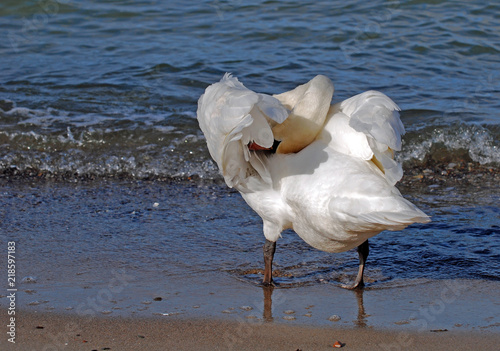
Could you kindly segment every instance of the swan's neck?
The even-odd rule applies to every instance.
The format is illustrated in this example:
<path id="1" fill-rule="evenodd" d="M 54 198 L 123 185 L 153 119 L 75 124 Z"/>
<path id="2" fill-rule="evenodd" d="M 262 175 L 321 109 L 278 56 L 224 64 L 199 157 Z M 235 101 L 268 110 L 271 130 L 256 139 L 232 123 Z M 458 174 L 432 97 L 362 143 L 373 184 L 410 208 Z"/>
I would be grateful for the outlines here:
<path id="1" fill-rule="evenodd" d="M 298 86 L 294 90 L 277 95 L 273 95 L 288 109 L 291 110 L 290 115 L 283 123 L 275 125 L 272 129 L 275 140 L 282 140 L 276 153 L 292 153 L 300 151 L 314 141 L 314 140 L 323 128 L 330 105 L 334 90 L 332 82 L 327 77 L 319 75 L 314 78 L 306 84 Z"/>

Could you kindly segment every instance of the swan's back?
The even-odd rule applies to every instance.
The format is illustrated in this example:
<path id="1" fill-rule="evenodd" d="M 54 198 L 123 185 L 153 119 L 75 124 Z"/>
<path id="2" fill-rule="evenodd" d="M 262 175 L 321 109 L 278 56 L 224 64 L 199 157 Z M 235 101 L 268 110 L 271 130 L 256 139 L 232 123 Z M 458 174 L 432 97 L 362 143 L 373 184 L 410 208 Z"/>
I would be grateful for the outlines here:
<path id="1" fill-rule="evenodd" d="M 341 252 L 358 246 L 367 239 L 384 230 L 400 230 L 415 222 L 425 223 L 429 221 L 428 216 L 411 203 L 402 197 L 397 188 L 390 184 L 383 173 L 374 163 L 344 154 L 330 148 L 319 139 L 309 147 L 294 155 L 275 155 L 268 161 L 274 183 L 279 185 L 280 198 L 273 203 L 274 208 L 279 207 L 275 204 L 283 201 L 280 209 L 286 213 L 287 221 L 297 234 L 310 245 L 324 251 L 333 252 Z M 260 194 L 249 195 L 253 198 L 248 203 L 253 207 L 257 207 L 264 214 L 269 212 L 268 208 L 261 208 Z M 267 238 L 279 238 L 279 231 L 266 233 Z M 273 228 L 272 224 L 267 227 Z"/>

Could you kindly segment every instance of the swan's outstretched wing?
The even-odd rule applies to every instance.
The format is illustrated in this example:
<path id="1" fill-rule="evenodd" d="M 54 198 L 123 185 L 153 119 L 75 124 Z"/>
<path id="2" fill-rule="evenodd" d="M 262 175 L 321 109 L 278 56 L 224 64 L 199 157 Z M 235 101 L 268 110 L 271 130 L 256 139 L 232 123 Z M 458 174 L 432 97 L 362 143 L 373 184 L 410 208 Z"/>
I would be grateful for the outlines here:
<path id="1" fill-rule="evenodd" d="M 249 151 L 248 144 L 253 141 L 260 146 L 266 148 L 272 147 L 274 140 L 270 124 L 281 123 L 288 117 L 288 112 L 278 100 L 268 95 L 256 93 L 248 89 L 230 74 L 226 73 L 220 82 L 210 85 L 198 101 L 197 117 L 201 128 L 206 138 L 209 151 L 212 157 L 216 162 L 228 186 L 243 191 L 248 188 L 248 182 L 255 176 L 270 183 L 270 177 L 259 156 Z"/>
<path id="2" fill-rule="evenodd" d="M 337 150 L 350 155 L 373 161 L 384 173 L 388 181 L 393 185 L 401 179 L 403 172 L 400 164 L 394 160 L 394 151 L 401 151 L 401 136 L 406 132 L 399 116 L 399 107 L 388 97 L 382 93 L 375 91 L 367 91 L 333 106 L 331 111 L 333 115 L 331 119 L 332 125 L 329 129 L 332 139 L 331 145 Z"/>

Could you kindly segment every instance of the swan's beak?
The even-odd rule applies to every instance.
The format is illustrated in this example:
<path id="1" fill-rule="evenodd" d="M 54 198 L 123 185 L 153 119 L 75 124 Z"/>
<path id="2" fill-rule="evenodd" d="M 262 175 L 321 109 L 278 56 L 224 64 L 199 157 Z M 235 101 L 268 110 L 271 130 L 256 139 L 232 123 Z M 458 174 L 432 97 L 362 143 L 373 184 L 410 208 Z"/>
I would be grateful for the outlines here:
<path id="1" fill-rule="evenodd" d="M 268 148 L 258 145 L 258 144 L 254 142 L 250 142 L 248 145 L 248 149 L 251 151 L 270 151 L 273 153 L 275 153 L 277 149 L 277 148 L 281 142 L 282 141 L 276 140 L 274 140 L 273 146 Z"/>
<path id="2" fill-rule="evenodd" d="M 254 142 L 252 142 L 248 144 L 248 149 L 252 151 L 259 151 L 268 150 L 272 150 L 272 147 L 269 148 L 263 147 Z"/>

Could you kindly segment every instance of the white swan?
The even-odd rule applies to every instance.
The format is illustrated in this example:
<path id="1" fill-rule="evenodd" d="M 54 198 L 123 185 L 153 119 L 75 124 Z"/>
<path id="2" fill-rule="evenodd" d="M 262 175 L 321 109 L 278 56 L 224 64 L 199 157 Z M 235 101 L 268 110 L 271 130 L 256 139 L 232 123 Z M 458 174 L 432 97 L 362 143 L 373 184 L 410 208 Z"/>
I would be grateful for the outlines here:
<path id="1" fill-rule="evenodd" d="M 292 228 L 305 242 L 318 249 L 329 252 L 342 252 L 358 246 L 360 261 L 358 275 L 351 288 L 362 287 L 364 267 L 369 250 L 368 239 L 384 230 L 400 230 L 415 222 L 426 223 L 430 218 L 401 195 L 394 185 L 402 176 L 402 168 L 394 159 L 394 150 L 401 150 L 401 136 L 404 132 L 396 104 L 384 94 L 374 91 L 369 91 L 330 106 L 334 88 L 330 80 L 324 76 L 319 76 L 289 92 L 273 96 L 256 93 L 246 88 L 234 77 L 226 73 L 220 82 L 210 85 L 198 101 L 197 118 L 207 141 L 209 152 L 217 164 L 228 186 L 236 188 L 248 204 L 262 219 L 265 238 L 264 253 L 265 267 L 263 285 L 272 284 L 272 264 L 277 240 L 284 229 Z"/>

